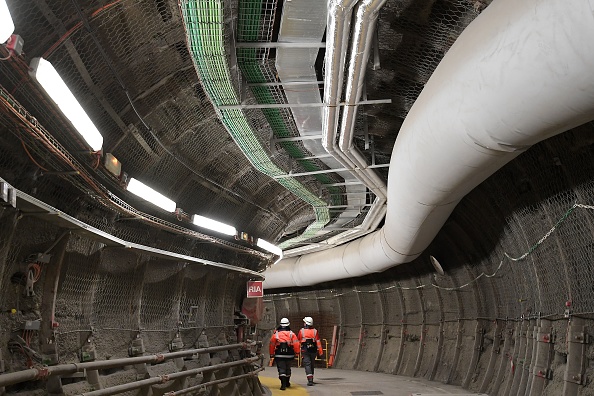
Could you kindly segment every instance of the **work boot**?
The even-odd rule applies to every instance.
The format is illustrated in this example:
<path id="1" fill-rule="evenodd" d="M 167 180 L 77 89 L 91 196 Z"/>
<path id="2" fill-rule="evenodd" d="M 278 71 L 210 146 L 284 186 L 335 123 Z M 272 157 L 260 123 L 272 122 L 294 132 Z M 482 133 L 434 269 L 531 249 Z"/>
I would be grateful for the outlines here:
<path id="1" fill-rule="evenodd" d="M 285 381 L 285 377 L 280 377 L 281 385 L 280 390 L 285 390 L 286 388 Z"/>
<path id="2" fill-rule="evenodd" d="M 308 381 L 307 385 L 309 386 L 313 386 L 314 384 L 313 379 L 313 375 L 312 377 L 308 377 Z"/>
<path id="3" fill-rule="evenodd" d="M 287 377 L 286 378 L 286 388 L 290 388 L 291 384 L 290 383 L 290 376 L 289 376 Z"/>

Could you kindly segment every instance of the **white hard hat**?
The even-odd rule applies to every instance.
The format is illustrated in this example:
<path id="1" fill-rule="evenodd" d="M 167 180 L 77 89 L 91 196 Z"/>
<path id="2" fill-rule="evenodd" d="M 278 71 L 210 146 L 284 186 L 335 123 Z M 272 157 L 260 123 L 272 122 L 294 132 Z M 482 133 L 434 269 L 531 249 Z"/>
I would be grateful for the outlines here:
<path id="1" fill-rule="evenodd" d="M 280 325 L 283 326 L 289 326 L 290 322 L 289 322 L 288 318 L 282 318 L 280 321 Z"/>
<path id="2" fill-rule="evenodd" d="M 313 318 L 311 317 L 305 317 L 304 316 L 303 321 L 306 325 L 312 326 L 313 324 Z"/>

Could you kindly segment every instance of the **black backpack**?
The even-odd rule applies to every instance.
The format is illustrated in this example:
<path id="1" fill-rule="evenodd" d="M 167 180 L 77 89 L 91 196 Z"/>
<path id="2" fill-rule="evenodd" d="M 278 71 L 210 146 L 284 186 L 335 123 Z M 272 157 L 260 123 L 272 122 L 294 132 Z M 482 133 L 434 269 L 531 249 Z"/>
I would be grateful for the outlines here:
<path id="1" fill-rule="evenodd" d="M 287 342 L 282 342 L 277 346 L 276 350 L 276 354 L 281 355 L 289 355 L 294 353 L 292 350 L 292 348 L 290 348 Z"/>
<path id="2" fill-rule="evenodd" d="M 305 341 L 305 347 L 307 352 L 313 353 L 317 352 L 317 346 L 315 340 L 311 338 L 307 338 Z"/>
<path id="3" fill-rule="evenodd" d="M 306 351 L 312 353 L 316 353 L 317 351 L 317 347 L 316 342 L 314 338 L 306 338 L 302 343 L 302 344 L 305 348 Z M 300 336 L 303 337 L 304 335 L 303 329 L 301 329 L 301 331 Z M 317 330 L 314 329 L 314 335 L 317 335 Z"/>

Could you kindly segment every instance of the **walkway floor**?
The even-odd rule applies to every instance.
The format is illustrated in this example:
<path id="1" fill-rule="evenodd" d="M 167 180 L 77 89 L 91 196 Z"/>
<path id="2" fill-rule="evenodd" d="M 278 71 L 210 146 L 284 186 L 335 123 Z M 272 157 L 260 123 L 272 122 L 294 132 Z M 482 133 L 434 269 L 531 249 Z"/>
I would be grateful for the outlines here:
<path id="1" fill-rule="evenodd" d="M 477 395 L 459 387 L 421 379 L 380 373 L 333 369 L 316 369 L 315 376 L 315 386 L 306 386 L 307 380 L 303 368 L 293 368 L 291 380 L 291 387 L 284 391 L 280 391 L 280 382 L 277 375 L 276 367 L 266 367 L 265 371 L 261 372 L 259 376 L 261 382 L 267 390 L 266 395 L 279 396 L 305 396 L 309 395 L 322 396 L 338 396 L 342 395 L 351 396 L 385 395 L 392 396 L 412 396 L 420 395 L 425 396 L 454 395 L 462 396 Z"/>

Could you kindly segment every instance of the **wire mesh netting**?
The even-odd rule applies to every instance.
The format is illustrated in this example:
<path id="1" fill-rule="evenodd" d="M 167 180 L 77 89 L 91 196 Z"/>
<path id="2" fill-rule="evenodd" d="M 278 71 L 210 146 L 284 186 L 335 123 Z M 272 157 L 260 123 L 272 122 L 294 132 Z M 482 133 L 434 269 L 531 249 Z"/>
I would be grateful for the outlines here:
<path id="1" fill-rule="evenodd" d="M 10 61 L 10 66 L 1 70 L 2 83 L 74 156 L 84 168 L 91 158 L 83 143 L 57 113 L 26 74 L 28 60 L 40 55 L 51 62 L 79 100 L 104 137 L 104 149 L 114 154 L 122 162 L 126 174 L 150 182 L 152 187 L 176 200 L 182 209 L 221 218 L 235 208 L 233 222 L 242 230 L 266 236 L 280 232 L 284 225 L 283 216 L 266 209 L 266 201 L 277 195 L 282 188 L 263 175 L 250 179 L 240 178 L 246 172 L 250 172 L 253 168 L 231 140 L 200 84 L 188 49 L 177 2 L 162 2 L 158 5 L 151 1 L 135 2 L 119 0 L 106 5 L 74 4 L 68 1 L 49 4 L 8 2 L 20 35 L 28 43 L 24 56 Z M 35 140 L 11 125 L 12 132 L 23 140 L 23 149 L 29 151 L 31 159 L 47 171 L 70 170 L 54 158 Z M 22 180 L 20 187 L 28 192 L 33 188 L 43 193 L 45 200 L 63 209 L 68 209 L 67 199 L 75 196 L 69 191 L 60 192 L 59 187 L 47 178 L 32 181 Z M 118 192 L 119 182 L 97 165 L 89 170 L 111 189 Z M 65 176 L 85 191 L 90 190 L 83 180 Z M 144 205 L 133 197 L 126 196 L 135 205 Z M 258 191 L 259 197 L 252 198 L 248 190 Z M 222 156 L 219 150 L 226 142 L 228 148 Z M 6 125 L 15 124 L 2 113 Z M 229 174 L 236 174 L 241 183 L 229 178 Z M 253 212 L 260 213 L 259 221 L 253 221 Z M 238 201 L 245 210 L 238 210 Z M 286 207 L 287 214 L 295 208 Z M 37 21 L 33 27 L 28 21 Z M 208 199 L 196 201 L 203 196 Z"/>
<path id="2" fill-rule="evenodd" d="M 51 61 L 85 107 L 105 138 L 104 148 L 120 159 L 129 175 L 153 182 L 153 187 L 173 197 L 185 211 L 227 219 L 247 231 L 266 236 L 291 238 L 316 218 L 311 203 L 342 203 L 342 189 L 319 191 L 318 184 L 335 182 L 335 177 L 318 176 L 278 182 L 260 172 L 310 171 L 325 168 L 318 160 L 302 160 L 309 155 L 300 142 L 270 143 L 270 137 L 291 138 L 299 135 L 288 109 L 217 111 L 212 105 L 214 85 L 221 89 L 218 105 L 228 100 L 270 104 L 286 103 L 286 91 L 277 87 L 254 87 L 251 93 L 240 92 L 238 83 L 278 82 L 273 49 L 242 49 L 230 57 L 231 41 L 275 41 L 279 1 L 240 1 L 235 9 L 227 2 L 203 2 L 224 6 L 215 23 L 199 25 L 207 37 L 216 24 L 217 43 L 201 42 L 209 52 L 201 60 L 224 60 L 231 67 L 221 71 L 217 62 L 195 65 L 178 2 L 117 0 L 101 6 L 91 2 L 9 2 L 19 32 L 26 40 L 24 56 L 10 59 L 0 67 L 1 100 L 0 133 L 0 175 L 24 190 L 88 224 L 122 239 L 197 257 L 216 258 L 243 268 L 261 268 L 260 257 L 246 257 L 244 246 L 181 232 L 183 222 L 171 214 L 160 213 L 122 191 L 121 182 L 107 172 L 27 74 L 31 58 L 42 55 Z M 298 327 L 303 316 L 313 316 L 327 338 L 336 324 L 346 327 L 348 365 L 363 355 L 366 369 L 373 364 L 372 356 L 359 345 L 367 328 L 369 341 L 383 339 L 416 346 L 397 365 L 398 349 L 394 347 L 386 370 L 413 375 L 432 371 L 431 360 L 418 359 L 421 337 L 430 337 L 429 345 L 434 345 L 442 330 L 446 363 L 433 371 L 437 379 L 462 381 L 461 371 L 454 368 L 454 356 L 469 357 L 471 319 L 520 320 L 542 318 L 560 319 L 556 351 L 567 354 L 565 317 L 594 316 L 593 223 L 592 122 L 525 152 L 463 200 L 427 252 L 409 265 L 415 270 L 393 270 L 371 277 L 322 286 L 326 290 L 273 296 L 267 324 L 272 327 L 285 315 Z M 165 334 L 149 350 L 162 351 L 179 325 L 191 345 L 204 333 L 213 344 L 233 333 L 233 315 L 244 291 L 242 278 L 219 269 L 162 260 L 122 250 L 102 249 L 99 243 L 71 236 L 60 278 L 56 306 L 57 333 L 70 348 L 79 344 L 77 334 L 95 331 L 98 339 L 106 333 L 117 334 L 125 355 L 131 333 L 152 332 Z M 387 163 L 400 125 L 433 71 L 463 29 L 486 7 L 489 1 L 429 0 L 388 2 L 380 13 L 378 28 L 379 69 L 370 61 L 366 88 L 369 98 L 391 98 L 392 104 L 359 108 L 355 142 L 371 162 Z M 62 234 L 59 228 L 29 217 L 17 218 L 10 208 L 0 207 L 1 290 L 3 310 L 35 318 L 37 299 L 25 299 L 21 293 L 26 256 L 45 249 Z M 167 219 L 147 227 L 121 198 L 144 213 Z M 428 253 L 440 260 L 446 272 L 436 276 L 429 266 Z M 249 159 L 237 147 L 238 142 L 249 149 L 255 141 L 262 147 Z M 252 139 L 239 134 L 231 136 L 225 127 L 253 131 Z M 211 247 L 209 241 L 234 249 L 231 253 Z M 1 325 L 16 329 L 19 322 L 5 320 Z M 401 333 L 383 335 L 384 326 Z M 171 233 L 155 226 L 166 223 Z M 200 41 L 204 36 L 197 33 L 190 38 Z M 306 240 L 321 243 L 323 236 Z M 243 75 L 234 68 L 234 56 Z M 292 167 L 289 157 L 300 159 Z M 308 199 L 297 199 L 296 190 Z M 374 151 L 365 149 L 371 141 Z"/>
<path id="3" fill-rule="evenodd" d="M 269 42 L 275 39 L 281 15 L 278 1 L 198 2 L 195 9 L 231 18 L 221 22 L 220 47 L 215 50 L 213 30 L 202 38 L 219 61 L 238 63 L 243 73 L 195 62 L 192 58 L 193 40 L 188 41 L 182 25 L 188 23 L 175 2 L 135 2 L 120 0 L 105 5 L 75 4 L 65 0 L 51 4 L 8 2 L 19 30 L 28 46 L 24 57 L 2 71 L 7 87 L 51 132 L 84 166 L 89 160 L 86 154 L 78 153 L 84 145 L 41 94 L 39 89 L 26 75 L 24 62 L 36 56 L 43 56 L 52 63 L 83 104 L 105 138 L 104 148 L 121 159 L 128 174 L 151 182 L 153 187 L 175 199 L 183 209 L 222 218 L 235 208 L 233 222 L 248 232 L 280 236 L 290 219 L 288 236 L 303 229 L 312 218 L 308 204 L 319 205 L 318 193 L 324 202 L 336 205 L 345 202 L 344 189 L 335 185 L 319 189 L 319 184 L 332 184 L 338 180 L 330 174 L 319 174 L 303 179 L 301 185 L 281 179 L 281 187 L 263 176 L 245 178 L 259 162 L 249 161 L 231 140 L 225 128 L 248 128 L 233 113 L 218 115 L 210 103 L 217 88 L 229 83 L 277 82 L 273 50 L 240 48 L 235 55 L 228 50 L 233 41 Z M 386 74 L 409 82 L 412 74 L 401 66 L 421 65 L 422 70 L 415 70 L 424 82 L 459 32 L 487 5 L 483 2 L 439 1 L 434 4 L 401 2 L 386 5 L 380 16 L 378 38 L 382 61 L 382 69 L 370 71 L 368 94 L 380 97 L 390 92 L 381 82 Z M 370 141 L 362 129 L 369 129 L 376 156 L 365 150 L 371 164 L 387 158 L 401 119 L 410 107 L 398 112 L 399 103 L 382 108 L 371 107 L 364 112 L 367 123 L 359 116 L 357 146 L 365 148 Z M 266 134 L 272 130 L 277 138 L 298 136 L 291 112 L 285 108 L 244 112 L 263 147 L 271 147 Z M 326 166 L 317 159 L 298 160 L 308 155 L 301 142 L 283 142 L 279 163 L 282 170 L 289 161 L 287 155 L 295 159 L 293 172 L 323 170 Z M 252 95 L 246 100 L 262 103 L 287 103 L 281 87 L 252 87 Z M 41 166 L 52 171 L 63 171 L 65 166 L 56 163 L 38 143 L 30 140 L 27 144 Z M 323 213 L 317 208 L 313 212 L 319 224 L 308 229 L 304 240 L 314 235 L 323 224 L 339 213 Z M 292 204 L 270 210 L 283 187 L 293 192 L 284 199 Z M 402 37 L 403 48 L 398 48 L 399 59 L 392 59 L 395 35 Z M 111 189 L 119 184 L 100 170 L 98 174 Z M 236 99 L 240 92 L 230 85 L 225 91 Z M 47 193 L 54 202 L 64 202 L 57 192 Z M 71 177 L 80 188 L 85 188 L 84 181 Z M 248 203 L 243 210 L 237 210 L 237 201 Z M 411 103 L 419 91 L 405 95 Z M 254 221 L 252 206 L 261 215 Z M 57 187 L 48 185 L 38 190 L 47 191 Z M 24 21 L 36 21 L 35 29 Z M 223 84 L 218 72 L 228 80 Z M 408 42 L 413 51 L 405 51 Z M 384 123 L 377 129 L 374 122 Z M 257 191 L 256 197 L 246 191 Z M 194 197 L 203 197 L 200 204 Z M 295 194 L 306 201 L 295 199 Z"/>

